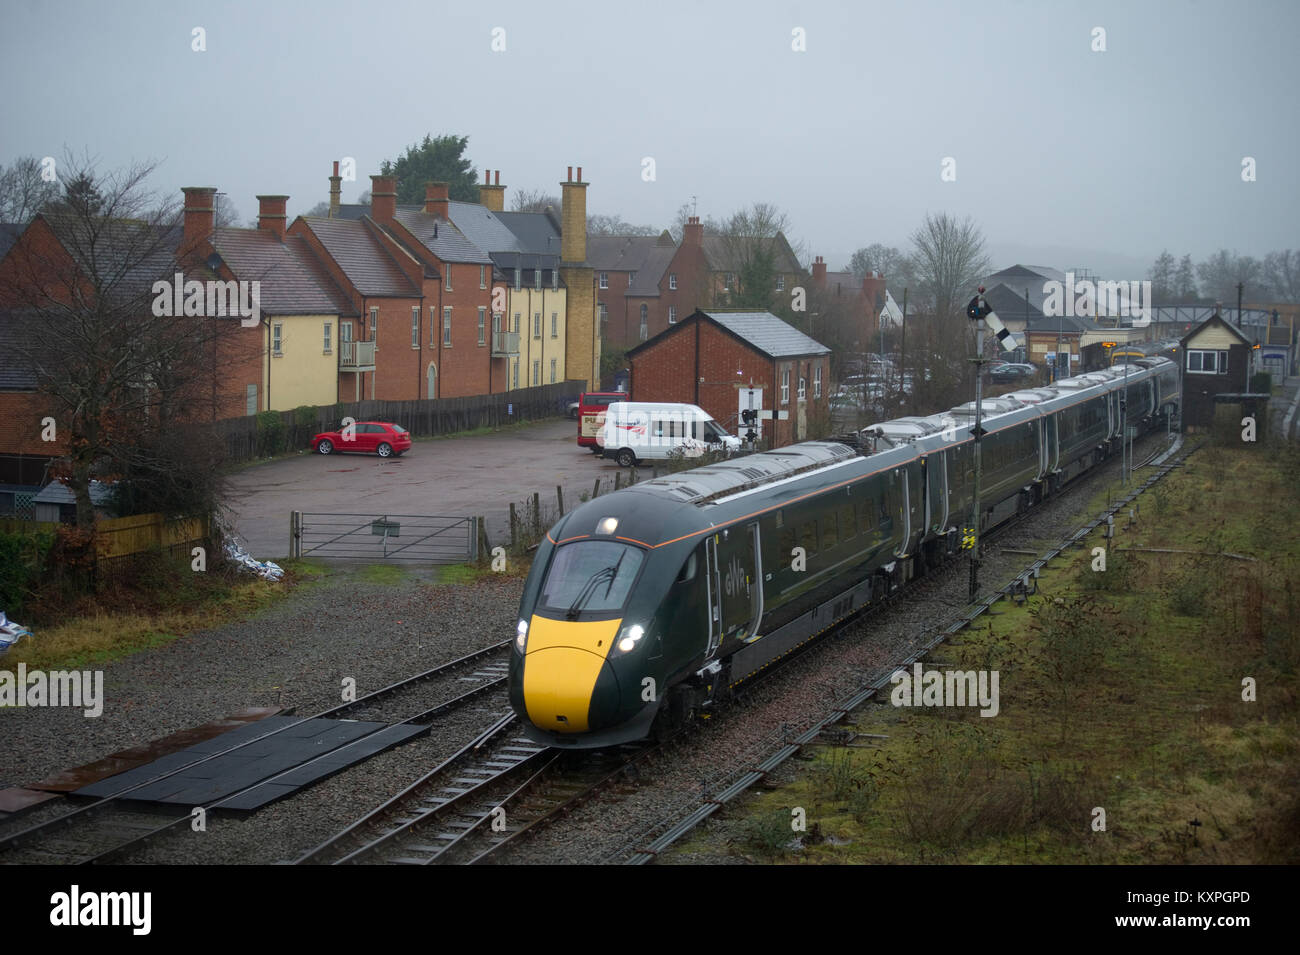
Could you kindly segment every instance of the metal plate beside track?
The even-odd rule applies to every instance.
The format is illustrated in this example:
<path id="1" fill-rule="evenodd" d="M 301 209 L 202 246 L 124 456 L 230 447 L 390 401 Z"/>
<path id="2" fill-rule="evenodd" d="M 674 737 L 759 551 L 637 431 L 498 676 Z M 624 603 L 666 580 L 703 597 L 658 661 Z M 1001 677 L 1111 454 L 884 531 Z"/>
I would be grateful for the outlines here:
<path id="1" fill-rule="evenodd" d="M 224 809 L 253 810 L 428 730 L 417 725 L 276 716 L 265 719 L 74 791 L 74 795 L 101 798 L 144 784 L 121 798 L 174 805 L 219 807 Z M 234 751 L 182 769 L 200 759 L 242 744 L 247 744 Z M 175 770 L 181 771 L 149 784 L 150 779 Z M 275 730 L 283 730 L 265 739 L 257 739 Z"/>

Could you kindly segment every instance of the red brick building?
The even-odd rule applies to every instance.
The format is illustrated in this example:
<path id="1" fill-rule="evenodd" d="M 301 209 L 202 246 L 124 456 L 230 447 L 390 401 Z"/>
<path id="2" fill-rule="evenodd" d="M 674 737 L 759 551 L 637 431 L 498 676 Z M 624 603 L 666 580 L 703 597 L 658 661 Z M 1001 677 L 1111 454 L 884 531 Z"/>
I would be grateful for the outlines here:
<path id="1" fill-rule="evenodd" d="M 821 255 L 812 263 L 808 313 L 817 313 L 813 321 L 813 333 L 822 341 L 847 352 L 860 353 L 878 350 L 879 316 L 885 306 L 886 284 L 884 277 L 876 272 L 864 277 L 853 273 L 829 271 Z"/>
<path id="2" fill-rule="evenodd" d="M 605 345 L 615 348 L 630 348 L 661 332 L 688 312 L 678 312 L 676 300 L 665 306 L 664 290 L 667 267 L 676 254 L 677 248 L 670 235 L 665 232 L 658 236 L 626 236 L 596 235 L 588 237 L 588 261 L 596 276 L 597 307 L 601 331 Z"/>
<path id="3" fill-rule="evenodd" d="M 760 410 L 760 433 L 772 448 L 807 439 L 811 423 L 828 416 L 829 350 L 771 313 L 697 309 L 669 329 L 628 351 L 631 400 L 688 403 L 700 406 L 732 433 L 739 432 L 739 412 L 743 406 Z"/>

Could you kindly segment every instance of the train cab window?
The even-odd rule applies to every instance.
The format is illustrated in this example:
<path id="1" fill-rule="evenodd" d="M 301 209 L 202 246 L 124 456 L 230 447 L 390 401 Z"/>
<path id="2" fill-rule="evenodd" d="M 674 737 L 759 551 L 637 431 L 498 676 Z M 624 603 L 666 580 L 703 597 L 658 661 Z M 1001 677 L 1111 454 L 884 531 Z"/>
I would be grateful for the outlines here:
<path id="1" fill-rule="evenodd" d="M 566 614 L 570 619 L 576 619 L 583 613 L 601 613 L 616 612 L 624 606 L 643 562 L 645 550 L 618 542 L 588 540 L 566 544 L 557 548 L 547 570 L 539 601 L 542 609 Z"/>
<path id="2" fill-rule="evenodd" d="M 821 539 L 822 547 L 828 550 L 833 548 L 838 544 L 837 521 L 835 513 L 831 513 L 821 517 Z"/>
<path id="3" fill-rule="evenodd" d="M 688 582 L 694 579 L 696 573 L 697 561 L 697 555 L 695 551 L 692 551 L 679 572 L 676 579 L 677 583 L 683 583 Z"/>
<path id="4" fill-rule="evenodd" d="M 800 528 L 800 544 L 804 549 L 807 555 L 811 555 L 817 552 L 817 529 L 815 520 L 803 523 Z"/>
<path id="5" fill-rule="evenodd" d="M 839 510 L 839 528 L 843 540 L 848 540 L 854 537 L 856 533 L 854 508 L 852 504 L 845 504 Z"/>

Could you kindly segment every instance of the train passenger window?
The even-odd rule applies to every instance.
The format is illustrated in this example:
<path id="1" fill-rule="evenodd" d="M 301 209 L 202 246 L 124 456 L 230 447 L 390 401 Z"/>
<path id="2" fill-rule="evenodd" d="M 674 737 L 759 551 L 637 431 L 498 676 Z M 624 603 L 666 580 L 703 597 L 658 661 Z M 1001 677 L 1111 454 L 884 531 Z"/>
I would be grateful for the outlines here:
<path id="1" fill-rule="evenodd" d="M 795 530 L 789 527 L 785 527 L 780 530 L 778 564 L 788 564 L 792 558 L 792 552 L 796 544 Z"/>
<path id="2" fill-rule="evenodd" d="M 823 548 L 828 549 L 834 548 L 838 542 L 836 514 L 832 513 L 822 517 L 821 522 L 821 540 Z"/>
<path id="3" fill-rule="evenodd" d="M 815 521 L 809 521 L 800 526 L 800 544 L 804 549 L 807 555 L 811 555 L 817 552 L 817 529 Z"/>
<path id="4" fill-rule="evenodd" d="M 696 552 L 692 551 L 682 567 L 677 577 L 677 582 L 681 583 L 691 581 L 694 577 L 696 572 L 697 558 Z"/>
<path id="5" fill-rule="evenodd" d="M 856 535 L 854 506 L 851 504 L 845 504 L 839 510 L 839 528 L 843 540 L 849 540 Z"/>
<path id="6" fill-rule="evenodd" d="M 858 524 L 860 533 L 865 536 L 870 536 L 874 527 L 875 504 L 871 499 L 857 502 L 858 518 Z"/>

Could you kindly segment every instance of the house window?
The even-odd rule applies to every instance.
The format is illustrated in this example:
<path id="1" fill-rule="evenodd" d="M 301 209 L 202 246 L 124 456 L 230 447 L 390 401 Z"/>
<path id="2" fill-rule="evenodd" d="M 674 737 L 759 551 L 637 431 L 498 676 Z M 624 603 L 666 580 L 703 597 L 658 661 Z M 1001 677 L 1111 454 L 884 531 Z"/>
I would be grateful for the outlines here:
<path id="1" fill-rule="evenodd" d="M 556 383 L 557 369 L 557 359 L 553 358 L 550 361 L 550 383 Z"/>
<path id="2" fill-rule="evenodd" d="M 814 368 L 814 392 L 813 397 L 818 400 L 822 395 L 822 367 L 819 365 Z"/>
<path id="3" fill-rule="evenodd" d="M 669 280 L 669 286 L 670 290 L 677 290 L 677 277 L 676 273 L 670 273 Z"/>
<path id="4" fill-rule="evenodd" d="M 437 306 L 430 306 L 430 346 L 433 347 L 437 344 Z"/>
<path id="5" fill-rule="evenodd" d="M 542 287 L 542 269 L 535 269 L 534 278 L 534 286 L 535 290 L 540 291 Z"/>
<path id="6" fill-rule="evenodd" d="M 420 344 L 419 330 L 420 314 L 420 310 L 418 306 L 413 306 L 411 315 L 412 319 L 411 332 L 411 347 L 418 349 Z"/>
<path id="7" fill-rule="evenodd" d="M 452 267 L 449 263 L 445 265 L 445 291 L 452 291 Z"/>
<path id="8" fill-rule="evenodd" d="M 532 384 L 535 386 L 540 384 L 540 360 L 533 360 Z"/>
<path id="9" fill-rule="evenodd" d="M 670 325 L 675 324 L 677 320 L 676 316 L 677 310 L 675 306 L 669 306 L 668 315 L 668 322 Z"/>
<path id="10" fill-rule="evenodd" d="M 282 323 L 274 323 L 272 327 L 272 349 L 273 355 L 278 356 L 282 355 Z"/>
<path id="11" fill-rule="evenodd" d="M 1211 374 L 1228 374 L 1228 351 L 1188 350 L 1187 355 L 1187 370 L 1192 373 Z"/>
<path id="12" fill-rule="evenodd" d="M 789 370 L 783 370 L 781 382 L 781 404 L 787 404 L 789 400 L 789 384 L 790 374 Z"/>
<path id="13" fill-rule="evenodd" d="M 608 274 L 602 271 L 599 275 L 599 289 L 608 289 Z"/>
<path id="14" fill-rule="evenodd" d="M 536 340 L 541 338 L 541 312 L 534 312 L 533 332 L 533 336 Z"/>
<path id="15" fill-rule="evenodd" d="M 521 318 L 521 314 L 517 311 L 514 315 L 513 326 L 513 331 L 516 335 L 520 332 Z"/>
<path id="16" fill-rule="evenodd" d="M 486 344 L 486 307 L 478 307 L 478 345 L 482 346 Z"/>
<path id="17" fill-rule="evenodd" d="M 724 274 L 724 291 L 731 291 L 733 284 L 733 273 L 728 272 Z"/>
<path id="18" fill-rule="evenodd" d="M 802 401 L 806 399 L 806 377 L 800 376 L 798 380 L 798 399 Z"/>
<path id="19" fill-rule="evenodd" d="M 778 275 L 777 277 L 776 290 L 779 292 L 785 290 L 785 279 L 783 275 Z"/>
<path id="20" fill-rule="evenodd" d="M 450 347 L 452 343 L 452 306 L 444 307 L 443 314 L 443 343 L 444 347 Z"/>
<path id="21" fill-rule="evenodd" d="M 519 388 L 519 362 L 517 359 L 513 362 L 512 379 L 512 388 L 517 389 Z"/>
<path id="22" fill-rule="evenodd" d="M 630 287 L 633 285 L 636 273 L 633 271 L 628 274 L 628 286 Z"/>
<path id="23" fill-rule="evenodd" d="M 486 278 L 486 266 L 480 263 L 480 289 L 487 289 Z"/>
<path id="24" fill-rule="evenodd" d="M 378 307 L 372 307 L 370 310 L 370 319 L 369 336 L 371 341 L 377 342 L 377 329 Z"/>
<path id="25" fill-rule="evenodd" d="M 492 321 L 492 329 L 494 345 L 494 349 L 501 350 L 504 344 L 501 340 L 501 335 L 502 315 L 494 311 Z"/>
<path id="26" fill-rule="evenodd" d="M 639 309 L 640 321 L 639 334 L 642 341 L 646 340 L 648 336 L 648 305 L 642 304 Z"/>
<path id="27" fill-rule="evenodd" d="M 604 303 L 598 304 L 598 309 L 599 319 L 602 325 L 603 326 L 608 320 L 608 313 L 607 306 Z"/>
<path id="28" fill-rule="evenodd" d="M 328 355 L 332 353 L 332 323 L 326 321 L 323 325 L 323 353 Z"/>
<path id="29" fill-rule="evenodd" d="M 246 395 L 246 414 L 251 415 L 257 414 L 258 410 L 258 386 L 255 384 L 248 384 Z"/>
<path id="30" fill-rule="evenodd" d="M 558 313 L 553 311 L 551 323 L 551 338 L 558 338 Z"/>

